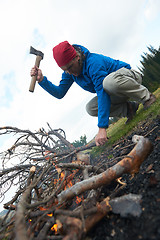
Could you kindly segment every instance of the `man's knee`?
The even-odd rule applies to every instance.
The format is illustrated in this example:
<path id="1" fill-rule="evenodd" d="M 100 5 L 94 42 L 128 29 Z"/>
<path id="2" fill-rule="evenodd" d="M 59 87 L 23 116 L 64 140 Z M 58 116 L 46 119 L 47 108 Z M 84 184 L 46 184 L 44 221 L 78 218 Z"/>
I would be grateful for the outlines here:
<path id="1" fill-rule="evenodd" d="M 106 92 L 110 95 L 115 95 L 118 89 L 117 90 L 118 86 L 116 83 L 116 77 L 115 72 L 114 72 L 110 74 L 104 78 L 103 83 L 103 87 Z"/>
<path id="2" fill-rule="evenodd" d="M 131 69 L 122 68 L 118 70 L 117 71 L 110 74 L 103 80 L 103 87 L 106 92 L 111 95 L 125 96 L 125 94 L 126 90 L 133 89 L 137 88 L 142 81 L 142 75 L 136 71 Z"/>
<path id="3" fill-rule="evenodd" d="M 88 102 L 86 105 L 86 110 L 89 115 L 91 115 L 91 112 L 90 107 Z"/>

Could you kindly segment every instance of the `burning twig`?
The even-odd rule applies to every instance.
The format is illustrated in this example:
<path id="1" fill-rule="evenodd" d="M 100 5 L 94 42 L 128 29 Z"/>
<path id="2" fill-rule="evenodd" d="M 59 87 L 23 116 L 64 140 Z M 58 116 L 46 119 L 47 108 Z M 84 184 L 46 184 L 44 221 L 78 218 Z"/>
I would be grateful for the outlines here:
<path id="1" fill-rule="evenodd" d="M 59 216 L 58 219 L 62 227 L 58 230 L 60 231 L 63 236 L 64 234 L 63 240 L 80 240 L 82 236 L 83 232 L 83 228 L 82 221 L 79 219 L 72 217 L 68 217 L 61 215 L 63 216 Z"/>

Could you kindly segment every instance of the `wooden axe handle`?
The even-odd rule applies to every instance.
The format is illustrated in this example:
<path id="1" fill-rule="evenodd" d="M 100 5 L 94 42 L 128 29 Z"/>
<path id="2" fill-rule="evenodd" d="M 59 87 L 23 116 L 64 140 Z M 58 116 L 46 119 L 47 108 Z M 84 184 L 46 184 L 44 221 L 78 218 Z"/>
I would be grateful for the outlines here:
<path id="1" fill-rule="evenodd" d="M 37 76 L 33 76 L 31 79 L 31 81 L 29 89 L 30 92 L 34 92 L 35 84 L 36 84 Z M 37 55 L 36 57 L 35 66 L 39 68 L 40 62 L 42 59 L 42 57 Z"/>

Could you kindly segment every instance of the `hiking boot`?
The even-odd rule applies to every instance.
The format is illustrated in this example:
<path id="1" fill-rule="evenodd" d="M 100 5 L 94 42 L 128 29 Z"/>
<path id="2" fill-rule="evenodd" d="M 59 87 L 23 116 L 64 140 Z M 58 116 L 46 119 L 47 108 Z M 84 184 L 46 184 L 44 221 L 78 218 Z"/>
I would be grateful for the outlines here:
<path id="1" fill-rule="evenodd" d="M 144 107 L 144 109 L 146 109 L 152 105 L 156 100 L 155 94 L 154 96 L 151 92 L 150 94 L 150 98 L 146 101 L 145 102 L 143 105 Z"/>
<path id="2" fill-rule="evenodd" d="M 137 109 L 138 111 L 139 103 L 135 102 L 127 102 L 127 119 L 126 124 L 130 122 L 136 114 Z"/>

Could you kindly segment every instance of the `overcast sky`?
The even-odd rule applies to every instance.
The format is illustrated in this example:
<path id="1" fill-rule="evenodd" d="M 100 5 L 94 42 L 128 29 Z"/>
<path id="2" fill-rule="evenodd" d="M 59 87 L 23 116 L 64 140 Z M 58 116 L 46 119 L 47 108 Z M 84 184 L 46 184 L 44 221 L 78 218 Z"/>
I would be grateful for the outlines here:
<path id="1" fill-rule="evenodd" d="M 99 53 L 130 63 L 132 67 L 136 69 L 140 65 L 141 55 L 148 51 L 147 46 L 151 45 L 158 49 L 160 45 L 160 0 L 47 0 L 0 0 L 0 81 L 1 85 L 0 98 L 0 127 L 5 126 L 9 126 L 18 127 L 22 129 L 37 130 L 41 127 L 47 128 L 47 121 L 53 129 L 62 128 L 66 133 L 67 139 L 70 141 L 78 140 L 82 135 L 86 134 L 88 140 L 92 139 L 98 131 L 97 126 L 97 119 L 89 116 L 85 110 L 85 105 L 94 95 L 83 90 L 74 83 L 65 97 L 61 100 L 56 99 L 46 92 L 37 84 L 34 93 L 29 92 L 30 79 L 30 70 L 36 60 L 34 55 L 29 54 L 30 45 L 44 53 L 44 58 L 41 62 L 40 66 L 44 74 L 52 82 L 57 85 L 61 79 L 62 72 L 54 61 L 52 54 L 52 48 L 60 42 L 66 40 L 73 44 L 75 43 L 83 45 L 93 52 Z M 8 139 L 0 136 L 0 149 L 4 149 L 7 144 Z"/>
<path id="2" fill-rule="evenodd" d="M 73 141 L 86 134 L 88 140 L 94 137 L 97 132 L 97 119 L 92 117 L 88 116 L 85 110 L 85 105 L 94 95 L 83 90 L 74 83 L 65 97 L 61 100 L 56 99 L 46 92 L 37 84 L 34 93 L 28 92 L 30 81 L 30 70 L 36 60 L 34 55 L 29 54 L 30 45 L 44 53 L 44 58 L 41 62 L 40 66 L 45 76 L 55 84 L 58 84 L 61 77 L 62 72 L 54 61 L 52 54 L 52 48 L 61 41 L 68 40 L 71 44 L 75 43 L 83 45 L 93 52 L 99 53 L 128 62 L 134 68 L 140 67 L 141 54 L 147 51 L 147 46 L 151 45 L 156 48 L 159 48 L 160 30 L 160 0 L 80 0 L 0 0 L 0 33 L 1 37 L 0 52 L 0 79 L 1 83 L 0 100 L 0 126 L 10 125 L 24 129 L 37 130 L 41 127 L 47 128 L 47 121 L 53 129 L 58 128 L 64 129 L 68 140 Z M 0 147 L 2 144 L 2 138 L 0 138 Z"/>

